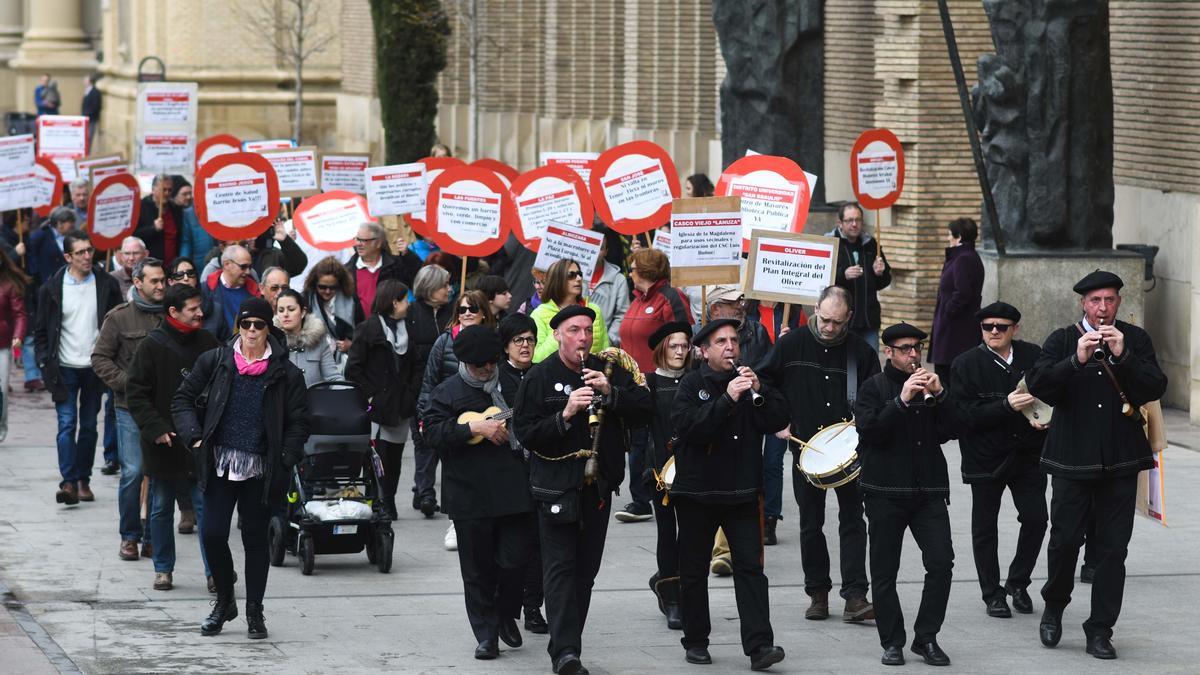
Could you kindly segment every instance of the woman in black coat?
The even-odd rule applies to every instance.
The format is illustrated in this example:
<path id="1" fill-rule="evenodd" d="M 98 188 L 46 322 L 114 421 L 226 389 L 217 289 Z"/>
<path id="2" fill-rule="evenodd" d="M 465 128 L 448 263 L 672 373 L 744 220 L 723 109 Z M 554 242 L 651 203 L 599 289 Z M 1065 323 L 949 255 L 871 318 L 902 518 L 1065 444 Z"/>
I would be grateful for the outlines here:
<path id="1" fill-rule="evenodd" d="M 951 364 L 956 357 L 980 343 L 980 331 L 974 315 L 981 307 L 981 292 L 985 274 L 981 259 L 975 249 L 978 227 L 971 218 L 958 218 L 948 225 L 948 246 L 945 250 L 946 258 L 942 272 L 936 304 L 929 358 L 944 387 L 951 387 Z"/>
<path id="2" fill-rule="evenodd" d="M 372 434 L 384 468 L 383 482 L 385 506 L 393 520 L 398 518 L 395 497 L 399 482 L 402 454 L 409 435 L 410 424 L 420 386 L 420 370 L 414 367 L 410 306 L 407 287 L 400 281 L 390 279 L 379 282 L 373 302 L 371 317 L 358 326 L 348 353 L 345 375 L 348 380 L 357 384 L 371 403 Z"/>

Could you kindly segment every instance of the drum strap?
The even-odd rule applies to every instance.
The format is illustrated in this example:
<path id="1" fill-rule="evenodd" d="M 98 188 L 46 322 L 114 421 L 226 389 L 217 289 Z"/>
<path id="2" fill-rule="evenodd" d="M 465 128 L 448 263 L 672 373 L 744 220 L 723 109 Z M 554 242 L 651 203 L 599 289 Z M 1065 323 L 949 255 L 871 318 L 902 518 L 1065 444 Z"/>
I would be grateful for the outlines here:
<path id="1" fill-rule="evenodd" d="M 854 355 L 850 349 L 848 343 L 842 343 L 847 345 L 846 351 L 847 355 L 846 358 L 847 362 L 846 366 L 847 376 L 846 391 L 847 389 L 847 398 L 851 408 L 856 400 L 858 387 L 857 376 L 857 361 Z"/>

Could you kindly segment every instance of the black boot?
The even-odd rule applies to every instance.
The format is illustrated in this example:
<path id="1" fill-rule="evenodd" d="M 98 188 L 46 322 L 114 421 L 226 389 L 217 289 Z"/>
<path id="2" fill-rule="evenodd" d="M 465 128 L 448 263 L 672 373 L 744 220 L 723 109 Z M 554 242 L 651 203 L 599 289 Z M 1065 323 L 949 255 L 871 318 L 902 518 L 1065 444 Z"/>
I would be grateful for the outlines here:
<path id="1" fill-rule="evenodd" d="M 230 595 L 223 595 L 219 594 L 217 599 L 213 601 L 213 609 L 209 616 L 201 624 L 201 634 L 205 636 L 212 636 L 220 633 L 225 623 L 232 620 L 238 616 L 235 599 Z"/>
<path id="2" fill-rule="evenodd" d="M 662 610 L 667 619 L 668 627 L 673 630 L 681 630 L 683 626 L 680 605 L 680 578 L 677 576 L 660 579 L 656 585 L 656 594 L 660 599 Z"/>
<path id="3" fill-rule="evenodd" d="M 265 623 L 262 604 L 247 601 L 246 605 L 247 637 L 251 639 L 263 639 L 268 637 L 268 633 Z"/>
<path id="4" fill-rule="evenodd" d="M 380 481 L 383 492 L 382 499 L 386 511 L 393 520 L 398 520 L 398 514 L 395 500 L 400 478 L 401 460 L 405 444 L 378 440 L 376 444 L 377 452 L 380 456 L 384 471 L 384 475 Z M 414 508 L 418 508 L 418 503 L 414 503 Z"/>
<path id="5" fill-rule="evenodd" d="M 777 545 L 777 538 L 776 531 L 779 518 L 775 517 L 766 517 L 764 521 L 763 540 L 763 545 L 768 546 L 772 546 Z"/>

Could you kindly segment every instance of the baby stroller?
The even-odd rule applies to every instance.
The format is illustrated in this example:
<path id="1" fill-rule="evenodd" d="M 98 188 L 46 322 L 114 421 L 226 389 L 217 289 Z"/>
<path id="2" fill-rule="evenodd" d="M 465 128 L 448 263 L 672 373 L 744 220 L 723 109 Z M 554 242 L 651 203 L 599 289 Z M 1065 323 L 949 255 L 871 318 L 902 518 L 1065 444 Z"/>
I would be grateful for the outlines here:
<path id="1" fill-rule="evenodd" d="M 391 569 L 394 537 L 391 521 L 380 498 L 382 491 L 379 478 L 382 466 L 370 443 L 371 426 L 367 402 L 356 385 L 343 381 L 316 383 L 307 390 L 311 432 L 304 449 L 305 458 L 293 469 L 285 505 L 271 519 L 269 527 L 270 562 L 274 566 L 282 566 L 285 553 L 295 554 L 299 559 L 304 576 L 312 573 L 317 555 L 367 552 L 368 561 L 385 574 Z"/>

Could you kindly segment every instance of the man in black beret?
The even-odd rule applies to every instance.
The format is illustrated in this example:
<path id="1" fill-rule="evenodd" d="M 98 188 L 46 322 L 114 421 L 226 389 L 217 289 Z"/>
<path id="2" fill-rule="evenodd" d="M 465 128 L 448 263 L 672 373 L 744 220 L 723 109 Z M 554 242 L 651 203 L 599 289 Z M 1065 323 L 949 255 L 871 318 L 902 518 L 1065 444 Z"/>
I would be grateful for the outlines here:
<path id="1" fill-rule="evenodd" d="M 679 526 L 678 550 L 685 657 L 689 663 L 712 663 L 708 650 L 711 627 L 707 583 L 712 542 L 718 528 L 723 528 L 730 548 L 743 651 L 750 659 L 753 670 L 763 670 L 784 659 L 784 650 L 775 644 L 769 613 L 768 581 L 763 571 L 763 540 L 761 506 L 763 487 L 762 435 L 778 431 L 787 425 L 786 404 L 778 390 L 762 383 L 752 369 L 739 364 L 738 319 L 718 319 L 705 324 L 692 339 L 704 359 L 699 369 L 684 374 L 671 407 L 671 424 L 678 442 L 674 450 L 677 471 L 671 494 Z"/>
<path id="2" fill-rule="evenodd" d="M 626 428 L 647 422 L 653 407 L 648 389 L 635 383 L 632 374 L 616 363 L 589 353 L 593 342 L 595 313 L 584 307 L 570 304 L 550 319 L 554 337 L 559 345 L 558 351 L 533 366 L 525 376 L 517 397 L 513 431 L 530 454 L 529 488 L 536 503 L 542 542 L 544 592 L 550 627 L 548 649 L 554 673 L 570 675 L 586 671 L 580 660 L 582 633 L 589 609 L 592 586 L 601 563 L 613 493 L 624 478 Z"/>
<path id="3" fill-rule="evenodd" d="M 1056 647 L 1062 635 L 1062 615 L 1073 591 L 1075 563 L 1090 517 L 1100 524 L 1094 532 L 1097 557 L 1089 617 L 1083 624 L 1087 652 L 1099 659 L 1114 659 L 1118 655 L 1111 642 L 1112 630 L 1120 613 L 1125 576 L 1124 563 L 1133 526 L 1138 473 L 1154 465 L 1139 406 L 1162 397 L 1168 380 L 1158 365 L 1150 336 L 1140 328 L 1117 319 L 1123 282 L 1113 273 L 1098 270 L 1084 277 L 1073 289 L 1081 296 L 1082 320 L 1053 332 L 1047 339 L 1027 379 L 1030 393 L 1056 408 L 1042 452 L 1041 467 L 1050 474 L 1053 493 L 1047 554 L 1048 578 L 1041 592 L 1046 605 L 1038 633 L 1044 646 Z"/>
<path id="4" fill-rule="evenodd" d="M 906 634 L 896 584 L 905 529 L 910 530 L 920 549 L 926 573 L 920 607 L 914 625 L 913 652 L 921 655 L 927 664 L 943 666 L 951 662 L 935 640 L 943 622 L 951 586 L 953 553 L 948 512 L 949 488 L 947 465 L 940 445 L 954 438 L 957 412 L 954 400 L 948 396 L 938 376 L 920 366 L 926 332 L 903 322 L 886 328 L 881 336 L 888 361 L 882 370 L 864 383 L 853 406 L 859 440 L 858 451 L 862 468 L 859 480 L 869 524 L 870 564 L 877 629 L 884 652 L 881 662 L 886 665 L 903 665 Z"/>
<path id="5" fill-rule="evenodd" d="M 1033 366 L 1041 349 L 1037 345 L 1016 339 L 1022 314 L 1010 304 L 998 301 L 975 312 L 982 334 L 982 343 L 958 356 L 952 363 L 952 390 L 961 410 L 963 426 L 960 438 L 962 480 L 972 488 L 972 542 L 975 565 L 988 617 L 1011 618 L 1006 596 L 1011 595 L 1014 609 L 1023 614 L 1033 613 L 1033 603 L 1027 591 L 1047 527 L 1046 478 L 1038 464 L 1046 428 L 1039 420 L 1027 419 L 1024 413 L 1037 399 L 1018 386 Z M 1001 587 L 999 562 L 997 520 L 1005 488 L 1010 491 L 1020 524 L 1015 553 L 1009 568 L 1006 583 Z"/>
<path id="6" fill-rule="evenodd" d="M 476 324 L 460 331 L 452 349 L 459 361 L 459 372 L 437 386 L 432 393 L 423 432 L 431 447 L 437 447 L 443 463 L 443 510 L 455 523 L 467 615 L 477 643 L 475 659 L 494 659 L 499 655 L 498 638 L 514 649 L 522 644 L 521 634 L 514 619 L 521 605 L 525 567 L 528 554 L 532 505 L 523 458 L 513 446 L 505 423 L 511 409 L 501 392 L 497 363 L 503 354 L 501 340 L 492 328 Z"/>

